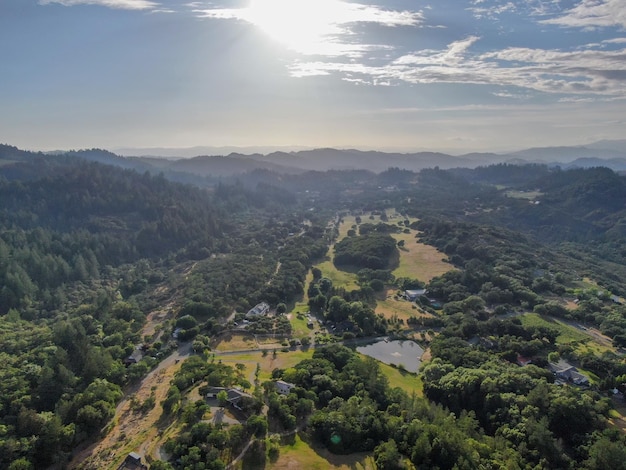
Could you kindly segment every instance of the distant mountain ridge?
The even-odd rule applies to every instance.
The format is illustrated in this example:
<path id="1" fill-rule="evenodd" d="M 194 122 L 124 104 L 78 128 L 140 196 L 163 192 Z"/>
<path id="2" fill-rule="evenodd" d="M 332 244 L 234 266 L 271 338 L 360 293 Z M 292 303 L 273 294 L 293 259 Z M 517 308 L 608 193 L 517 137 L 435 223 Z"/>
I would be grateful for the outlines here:
<path id="1" fill-rule="evenodd" d="M 200 155 L 189 158 L 177 158 L 121 156 L 106 150 L 94 149 L 53 153 L 117 166 L 142 172 L 163 172 L 174 179 L 183 180 L 185 175 L 192 175 L 195 179 L 228 177 L 259 170 L 264 170 L 284 174 L 294 174 L 310 171 L 349 170 L 366 170 L 379 173 L 393 167 L 414 171 L 437 167 L 441 169 L 462 168 L 473 168 L 500 163 L 520 164 L 539 163 L 566 168 L 584 168 L 604 166 L 616 171 L 626 171 L 626 140 L 600 141 L 584 146 L 538 147 L 507 153 L 469 153 L 457 156 L 436 152 L 426 152 L 406 153 L 327 148 L 247 154 L 232 152 L 225 156 L 213 155 Z M 18 161 L 23 160 L 28 155 L 45 155 L 40 153 L 24 151 L 8 145 L 0 145 L 0 159 Z M 189 150 L 206 148 L 198 147 Z M 176 151 L 185 149 L 170 149 Z"/>

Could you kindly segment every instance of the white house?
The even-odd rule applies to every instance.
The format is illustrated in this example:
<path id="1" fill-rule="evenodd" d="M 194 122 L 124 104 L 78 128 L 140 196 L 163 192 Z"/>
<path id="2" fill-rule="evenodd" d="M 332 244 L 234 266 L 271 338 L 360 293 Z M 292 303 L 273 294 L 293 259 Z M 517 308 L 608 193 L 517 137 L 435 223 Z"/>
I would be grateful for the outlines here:
<path id="1" fill-rule="evenodd" d="M 278 380 L 274 383 L 276 383 L 277 392 L 280 394 L 284 395 L 288 395 L 290 393 L 291 389 L 295 387 L 295 384 L 290 383 L 280 380 Z"/>

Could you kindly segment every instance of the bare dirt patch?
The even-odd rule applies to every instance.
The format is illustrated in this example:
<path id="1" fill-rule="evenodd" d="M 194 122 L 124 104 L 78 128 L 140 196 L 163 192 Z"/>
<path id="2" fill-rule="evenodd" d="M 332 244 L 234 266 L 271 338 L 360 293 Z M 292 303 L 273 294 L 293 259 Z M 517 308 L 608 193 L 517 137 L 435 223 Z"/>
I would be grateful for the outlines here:
<path id="1" fill-rule="evenodd" d="M 78 453 L 69 465 L 69 469 L 93 470 L 112 469 L 117 467 L 129 452 L 137 452 L 144 456 L 155 456 L 163 440 L 167 425 L 158 426 L 162 413 L 162 407 L 158 404 L 165 399 L 172 378 L 181 365 L 179 357 L 176 353 L 166 359 L 153 371 L 147 375 L 133 393 L 128 393 L 116 408 L 116 414 L 105 435 L 101 440 Z M 144 412 L 133 409 L 133 404 L 143 404 L 153 393 L 156 405 L 151 409 Z"/>

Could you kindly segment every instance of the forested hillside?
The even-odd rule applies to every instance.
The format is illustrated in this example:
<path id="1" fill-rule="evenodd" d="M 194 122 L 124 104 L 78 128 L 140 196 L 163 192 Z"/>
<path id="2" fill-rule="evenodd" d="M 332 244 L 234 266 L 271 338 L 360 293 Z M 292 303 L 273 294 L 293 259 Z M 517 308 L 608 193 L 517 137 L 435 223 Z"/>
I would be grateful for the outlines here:
<path id="1" fill-rule="evenodd" d="M 317 241 L 325 234 L 310 220 L 305 228 L 299 206 L 270 191 L 255 192 L 239 187 L 218 187 L 214 192 L 167 181 L 164 177 L 138 173 L 67 156 L 46 156 L 11 149 L 0 169 L 0 355 L 4 366 L 0 373 L 0 467 L 22 468 L 30 462 L 38 469 L 66 461 L 75 446 L 97 434 L 111 417 L 125 385 L 139 379 L 176 345 L 168 341 L 169 331 L 155 337 L 140 363 L 129 365 L 127 359 L 144 339 L 140 334 L 147 312 L 166 304 L 202 319 L 201 328 L 206 333 L 213 330 L 212 320 L 228 314 L 235 305 L 266 299 L 276 303 L 303 291 L 303 280 L 312 257 L 325 253 L 327 243 Z M 195 288 L 205 269 L 214 281 L 244 288 L 228 297 L 218 285 L 214 292 L 203 282 Z M 234 260 L 242 259 L 244 273 L 257 281 L 259 292 L 252 295 Z M 195 276 L 182 282 L 178 272 L 190 262 L 201 263 Z M 293 230 L 301 235 L 296 238 L 288 236 Z M 222 264 L 224 271 L 218 275 L 217 266 Z M 279 215 L 290 209 L 289 218 Z"/>
<path id="2" fill-rule="evenodd" d="M 605 168 L 567 171 L 540 166 L 499 165 L 471 170 L 423 170 L 419 173 L 392 168 L 379 174 L 358 170 L 283 175 L 260 169 L 224 182 L 202 179 L 203 187 L 180 184 L 162 176 L 88 160 L 115 161 L 114 156 L 91 151 L 52 156 L 0 147 L 0 397 L 0 468 L 64 468 L 80 448 L 106 435 L 118 402 L 181 343 L 198 352 L 180 365 L 161 404 L 153 398 L 133 405 L 137 414 L 158 408 L 172 432 L 163 447 L 171 458 L 152 462 L 153 468 L 222 468 L 251 441 L 245 464 L 270 469 L 282 446 L 269 432 L 295 433 L 308 444 L 338 454 L 369 451 L 377 468 L 624 468 L 626 441 L 616 421 L 626 387 L 626 308 L 623 304 L 626 255 L 622 226 L 626 216 L 625 178 Z M 379 335 L 419 341 L 432 358 L 420 368 L 421 389 L 393 388 L 379 363 L 346 347 Z M 308 358 L 254 373 L 254 381 L 243 373 L 247 366 L 229 367 L 211 351 L 218 338 L 237 336 L 276 339 L 281 354 L 308 354 Z M 208 424 L 206 403 L 190 398 L 205 395 L 211 387 L 239 387 L 250 391 L 239 425 Z M 430 280 L 393 274 L 411 244 L 433 245 L 450 265 L 449 271 Z M 408 308 L 406 320 L 380 313 L 380 303 L 404 301 L 405 289 L 423 289 Z M 589 380 L 583 385 L 558 381 L 549 365 L 562 360 L 576 366 Z M 267 303 L 271 316 L 255 318 L 246 313 L 260 303 Z M 285 396 L 276 392 L 273 381 L 281 378 L 294 386 Z M 411 375 L 397 366 L 399 376 Z M 333 269 L 332 281 L 323 271 Z"/>

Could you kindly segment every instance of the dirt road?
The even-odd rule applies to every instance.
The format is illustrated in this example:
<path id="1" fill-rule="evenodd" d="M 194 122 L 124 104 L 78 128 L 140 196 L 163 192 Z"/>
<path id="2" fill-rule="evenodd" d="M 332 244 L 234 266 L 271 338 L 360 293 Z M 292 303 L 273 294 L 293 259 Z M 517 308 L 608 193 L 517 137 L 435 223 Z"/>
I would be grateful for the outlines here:
<path id="1" fill-rule="evenodd" d="M 181 365 L 183 360 L 192 353 L 191 343 L 184 343 L 173 353 L 165 359 L 137 385 L 126 391 L 125 396 L 116 409 L 116 414 L 106 435 L 99 441 L 75 455 L 68 468 L 84 470 L 94 470 L 115 469 L 124 459 L 129 452 L 136 452 L 143 456 L 150 455 L 157 457 L 162 438 L 163 429 L 159 428 L 159 422 L 162 412 L 160 402 L 164 400 L 170 385 L 170 381 Z M 144 412 L 133 409 L 133 404 L 141 404 L 153 394 L 156 404 L 151 410 Z"/>

